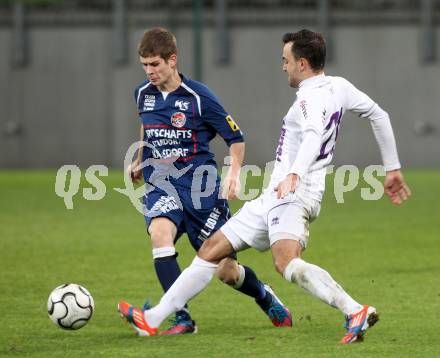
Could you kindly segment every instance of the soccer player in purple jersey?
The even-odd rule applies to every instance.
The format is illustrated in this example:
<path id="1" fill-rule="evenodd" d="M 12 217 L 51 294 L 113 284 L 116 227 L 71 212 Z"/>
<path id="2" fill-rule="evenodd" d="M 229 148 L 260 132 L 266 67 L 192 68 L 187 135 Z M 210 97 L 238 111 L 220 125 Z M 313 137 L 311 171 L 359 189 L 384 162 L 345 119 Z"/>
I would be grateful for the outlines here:
<path id="1" fill-rule="evenodd" d="M 369 97 L 343 78 L 324 75 L 326 46 L 321 34 L 306 30 L 294 33 L 288 33 L 283 36 L 283 69 L 287 75 L 289 86 L 297 88 L 296 99 L 284 118 L 278 147 L 276 153 L 276 161 L 269 186 L 260 197 L 249 202 L 204 244 L 191 264 L 162 298 L 158 305 L 144 312 L 134 324 L 146 335 L 154 335 L 156 329 L 166 316 L 178 309 L 204 289 L 210 281 L 220 261 L 232 252 L 236 252 L 252 247 L 262 251 L 271 249 L 276 270 L 289 282 L 295 283 L 312 295 L 342 312 L 346 317 L 345 327 L 347 331 L 340 342 L 344 344 L 362 340 L 367 329 L 377 322 L 378 314 L 375 307 L 358 303 L 323 269 L 302 259 L 301 254 L 307 245 L 309 234 L 308 225 L 318 216 L 325 185 L 326 168 L 331 161 L 343 114 L 347 109 L 369 120 L 378 143 L 386 173 L 384 189 L 393 204 L 399 205 L 409 198 L 410 192 L 402 176 L 393 133 L 388 114 Z M 120 308 L 124 307 L 125 302 L 120 302 Z"/>
<path id="2" fill-rule="evenodd" d="M 201 83 L 192 80 L 179 73 L 177 68 L 178 60 L 176 40 L 173 34 L 162 28 L 153 28 L 143 34 L 138 49 L 140 62 L 148 78 L 135 89 L 135 98 L 141 122 L 141 141 L 146 144 L 139 150 L 137 159 L 129 166 L 128 171 L 133 181 L 138 181 L 143 177 L 148 188 L 144 200 L 144 214 L 153 249 L 152 253 L 157 276 L 165 293 L 181 274 L 174 243 L 185 232 L 196 252 L 206 240 L 225 223 L 230 216 L 227 200 L 219 197 L 220 182 L 213 153 L 209 150 L 209 143 L 218 133 L 228 145 L 231 159 L 230 170 L 224 184 L 224 197 L 234 199 L 240 187 L 239 175 L 244 155 L 244 140 L 241 130 L 210 89 Z M 235 252 L 219 262 L 218 275 L 220 279 L 246 295 L 253 297 L 275 326 L 292 326 L 292 320 L 289 310 L 283 306 L 270 287 L 259 280 L 252 269 L 237 262 Z M 166 335 L 196 332 L 196 326 L 185 304 L 177 310 L 173 326 L 161 334 Z M 153 165 L 147 165 L 141 170 L 141 164 L 152 160 Z M 132 315 L 130 319 L 135 320 L 137 315 Z"/>

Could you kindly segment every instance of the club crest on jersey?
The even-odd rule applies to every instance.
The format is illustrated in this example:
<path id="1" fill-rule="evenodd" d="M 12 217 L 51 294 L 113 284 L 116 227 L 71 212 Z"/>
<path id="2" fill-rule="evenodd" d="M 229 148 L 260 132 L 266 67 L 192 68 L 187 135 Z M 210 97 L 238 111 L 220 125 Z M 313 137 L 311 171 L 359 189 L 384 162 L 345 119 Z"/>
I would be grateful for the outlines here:
<path id="1" fill-rule="evenodd" d="M 175 105 L 175 107 L 178 107 L 181 111 L 185 111 L 188 110 L 190 102 L 180 100 L 176 100 Z"/>
<path id="2" fill-rule="evenodd" d="M 185 125 L 186 121 L 186 117 L 184 113 L 180 112 L 175 112 L 171 117 L 171 123 L 174 127 L 181 128 Z"/>

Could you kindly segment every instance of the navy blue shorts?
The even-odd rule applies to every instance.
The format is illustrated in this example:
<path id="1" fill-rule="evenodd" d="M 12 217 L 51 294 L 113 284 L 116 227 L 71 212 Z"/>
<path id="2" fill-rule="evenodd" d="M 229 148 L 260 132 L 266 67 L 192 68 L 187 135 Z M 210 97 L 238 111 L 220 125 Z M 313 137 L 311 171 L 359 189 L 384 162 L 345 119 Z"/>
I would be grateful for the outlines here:
<path id="1" fill-rule="evenodd" d="M 181 206 L 173 196 L 169 196 L 165 191 L 156 188 L 144 197 L 144 217 L 148 227 L 152 219 L 156 217 L 165 217 L 171 220 L 176 226 L 178 231 L 175 239 L 175 243 L 183 233 L 187 233 L 190 243 L 197 252 L 206 239 L 207 239 L 221 227 L 230 217 L 230 212 L 228 204 L 225 199 L 218 199 L 218 189 L 210 196 L 205 198 L 201 198 L 201 204 L 200 208 L 196 208 L 191 196 L 191 190 L 178 189 Z"/>

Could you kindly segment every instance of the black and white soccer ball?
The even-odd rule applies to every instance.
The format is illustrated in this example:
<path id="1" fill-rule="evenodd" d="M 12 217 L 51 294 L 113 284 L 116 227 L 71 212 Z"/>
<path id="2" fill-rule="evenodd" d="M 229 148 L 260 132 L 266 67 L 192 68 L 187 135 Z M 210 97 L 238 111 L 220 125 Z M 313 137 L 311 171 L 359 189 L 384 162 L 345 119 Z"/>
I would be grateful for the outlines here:
<path id="1" fill-rule="evenodd" d="M 69 283 L 71 284 L 64 284 L 55 288 L 50 294 L 48 300 L 48 314 L 53 323 L 64 329 L 75 330 L 85 326 L 92 317 L 94 310 L 94 302 L 93 298 L 87 289 L 77 284 Z"/>

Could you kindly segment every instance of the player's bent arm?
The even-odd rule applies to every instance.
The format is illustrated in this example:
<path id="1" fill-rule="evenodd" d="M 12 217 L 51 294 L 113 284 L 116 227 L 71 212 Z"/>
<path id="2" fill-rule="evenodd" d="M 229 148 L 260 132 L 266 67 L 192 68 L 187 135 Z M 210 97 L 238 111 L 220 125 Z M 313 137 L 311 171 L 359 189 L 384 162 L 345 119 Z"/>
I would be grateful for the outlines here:
<path id="1" fill-rule="evenodd" d="M 384 183 L 384 189 L 393 204 L 400 204 L 408 198 L 411 194 L 409 189 L 404 180 L 400 170 L 401 166 L 399 160 L 394 135 L 388 114 L 383 110 L 367 95 L 358 89 L 348 81 L 342 78 L 336 79 L 344 85 L 346 94 L 346 108 L 351 111 L 359 114 L 360 118 L 368 118 L 372 127 L 374 134 L 380 150 L 383 163 L 386 171 L 386 175 Z"/>
<path id="2" fill-rule="evenodd" d="M 274 190 L 277 191 L 277 198 L 282 199 L 291 192 L 295 191 L 301 177 L 306 174 L 318 155 L 321 143 L 321 136 L 317 130 L 307 130 L 304 134 L 297 156 L 294 163 L 290 169 L 288 174 L 278 185 Z"/>
<path id="3" fill-rule="evenodd" d="M 278 198 L 283 198 L 291 192 L 295 191 L 300 179 L 307 173 L 319 154 L 324 127 L 322 116 L 323 111 L 322 102 L 315 99 L 319 97 L 315 94 L 312 96 L 304 96 L 296 102 L 300 103 L 301 109 L 299 112 L 306 124 L 303 133 L 303 137 L 294 162 L 290 168 L 288 174 L 284 180 L 280 182 L 275 189 Z"/>
<path id="4" fill-rule="evenodd" d="M 380 150 L 384 166 L 387 171 L 400 169 L 400 163 L 398 157 L 394 136 L 389 117 L 387 113 L 365 93 L 361 91 L 348 81 L 340 76 L 335 79 L 343 86 L 345 95 L 345 108 L 348 110 L 358 114 L 361 118 L 365 118 L 369 119 L 371 125 Z"/>
<path id="5" fill-rule="evenodd" d="M 322 137 L 320 131 L 310 129 L 305 132 L 300 146 L 295 161 L 289 171 L 289 173 L 297 174 L 300 178 L 306 174 L 311 166 L 318 156 L 321 145 L 321 139 Z"/>

